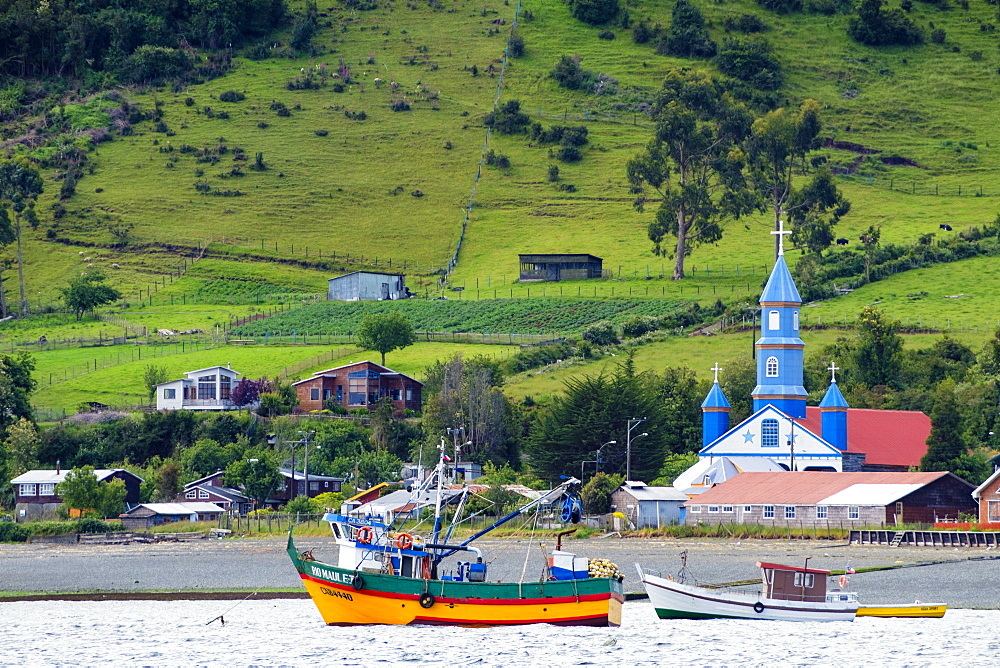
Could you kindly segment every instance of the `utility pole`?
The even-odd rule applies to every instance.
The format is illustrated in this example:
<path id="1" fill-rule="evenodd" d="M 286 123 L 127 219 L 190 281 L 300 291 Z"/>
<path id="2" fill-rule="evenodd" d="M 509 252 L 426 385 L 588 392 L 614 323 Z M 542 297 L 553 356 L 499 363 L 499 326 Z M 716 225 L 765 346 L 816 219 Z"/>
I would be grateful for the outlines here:
<path id="1" fill-rule="evenodd" d="M 309 494 L 309 481 L 308 464 L 309 442 L 310 437 L 315 435 L 315 429 L 308 432 L 298 431 L 302 439 L 300 442 L 304 443 L 305 451 L 305 461 L 304 470 L 305 486 L 306 490 L 305 493 L 308 498 Z M 293 467 L 293 481 L 294 479 L 294 469 Z"/>
<path id="2" fill-rule="evenodd" d="M 627 422 L 626 475 L 626 481 L 631 480 L 631 470 L 630 466 L 631 456 L 631 443 L 633 439 L 632 432 L 639 424 L 647 420 L 647 417 L 641 418 L 629 418 Z M 644 436 L 648 436 L 648 433 L 645 432 L 634 437 L 637 438 Z"/>

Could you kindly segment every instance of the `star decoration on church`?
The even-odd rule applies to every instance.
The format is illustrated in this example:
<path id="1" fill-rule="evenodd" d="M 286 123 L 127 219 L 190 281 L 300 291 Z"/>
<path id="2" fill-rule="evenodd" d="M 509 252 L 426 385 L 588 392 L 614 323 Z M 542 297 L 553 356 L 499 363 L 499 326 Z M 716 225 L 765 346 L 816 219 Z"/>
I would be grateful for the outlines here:
<path id="1" fill-rule="evenodd" d="M 745 438 L 744 443 L 748 442 L 752 443 L 755 435 L 749 429 L 747 432 L 743 434 L 744 440 Z"/>
<path id="2" fill-rule="evenodd" d="M 787 442 L 791 444 L 795 444 L 798 436 L 798 434 L 794 434 L 788 433 L 790 434 L 786 434 Z"/>

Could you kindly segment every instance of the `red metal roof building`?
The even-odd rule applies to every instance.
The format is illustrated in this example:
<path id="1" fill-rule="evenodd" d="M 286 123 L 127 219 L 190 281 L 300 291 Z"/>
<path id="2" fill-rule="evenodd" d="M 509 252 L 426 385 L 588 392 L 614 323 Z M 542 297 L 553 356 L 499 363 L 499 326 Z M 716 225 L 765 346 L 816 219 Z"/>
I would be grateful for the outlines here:
<path id="1" fill-rule="evenodd" d="M 847 408 L 847 452 L 865 455 L 862 471 L 906 471 L 913 467 L 920 467 L 920 461 L 927 449 L 926 441 L 930 434 L 931 422 L 928 416 L 918 411 L 883 410 Z M 815 433 L 822 433 L 821 408 L 809 406 L 807 410 L 807 417 L 798 423 Z"/>
<path id="2" fill-rule="evenodd" d="M 907 473 L 903 472 L 838 472 L 791 471 L 773 473 L 745 472 L 713 487 L 685 504 L 685 524 L 724 523 L 806 526 L 880 526 L 904 522 L 929 523 L 957 518 L 960 513 L 973 513 L 976 507 L 972 494 L 974 486 L 948 472 Z"/>

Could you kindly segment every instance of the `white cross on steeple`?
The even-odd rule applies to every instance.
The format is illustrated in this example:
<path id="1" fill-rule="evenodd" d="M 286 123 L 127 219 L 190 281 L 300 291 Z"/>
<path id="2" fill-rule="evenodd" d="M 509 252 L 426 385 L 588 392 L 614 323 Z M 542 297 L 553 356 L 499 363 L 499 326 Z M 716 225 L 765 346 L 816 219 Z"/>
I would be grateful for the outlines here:
<path id="1" fill-rule="evenodd" d="M 714 368 L 713 366 L 711 369 L 714 373 L 714 383 L 718 383 L 718 373 L 723 369 L 720 367 L 716 361 Z"/>
<path id="2" fill-rule="evenodd" d="M 778 255 L 783 256 L 784 252 L 783 239 L 785 235 L 789 235 L 793 232 L 784 229 L 783 224 L 784 224 L 783 220 L 779 219 L 778 224 L 778 230 L 769 232 L 773 235 L 778 235 Z"/>
<path id="3" fill-rule="evenodd" d="M 831 371 L 831 382 L 836 384 L 836 379 L 835 375 L 836 371 L 841 369 L 838 367 L 836 367 L 835 362 L 831 362 L 831 366 L 826 369 Z"/>

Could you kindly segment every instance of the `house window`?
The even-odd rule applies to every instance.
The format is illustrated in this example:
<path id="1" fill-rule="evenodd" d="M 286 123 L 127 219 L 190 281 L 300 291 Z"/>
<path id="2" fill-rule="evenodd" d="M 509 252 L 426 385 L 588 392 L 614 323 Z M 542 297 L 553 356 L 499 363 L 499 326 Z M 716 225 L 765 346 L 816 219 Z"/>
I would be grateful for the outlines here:
<path id="1" fill-rule="evenodd" d="M 748 505 L 744 505 L 746 506 L 743 506 L 743 512 L 748 513 L 750 513 L 752 510 L 752 506 Z"/>
<path id="2" fill-rule="evenodd" d="M 733 506 L 723 506 L 722 508 L 722 512 L 727 513 L 733 513 L 734 509 Z"/>
<path id="3" fill-rule="evenodd" d="M 761 424 L 761 447 L 778 447 L 779 428 L 777 419 L 764 419 Z"/>
<path id="4" fill-rule="evenodd" d="M 198 498 L 201 499 L 206 499 L 210 498 L 210 495 L 208 491 L 199 488 L 198 493 Z"/>
<path id="5" fill-rule="evenodd" d="M 711 513 L 718 513 L 719 511 L 719 506 L 714 506 L 710 505 L 709 507 L 708 505 L 708 512 Z"/>
<path id="6" fill-rule="evenodd" d="M 413 390 L 412 388 L 408 388 L 407 387 L 405 397 L 406 395 L 406 401 L 412 401 L 413 399 Z"/>
<path id="7" fill-rule="evenodd" d="M 780 316 L 779 311 L 773 310 L 768 312 L 768 326 L 770 330 L 778 330 L 780 327 Z"/>
<path id="8" fill-rule="evenodd" d="M 55 483 L 44 483 L 39 485 L 39 496 L 49 496 L 54 495 L 55 491 Z"/>
<path id="9" fill-rule="evenodd" d="M 701 506 L 699 505 L 694 505 L 690 507 L 690 512 L 693 513 L 701 513 Z"/>
<path id="10" fill-rule="evenodd" d="M 338 404 L 343 404 L 343 385 L 337 385 L 336 394 L 336 400 Z"/>
<path id="11" fill-rule="evenodd" d="M 176 399 L 176 388 L 165 388 L 163 391 L 163 399 Z"/>
<path id="12" fill-rule="evenodd" d="M 190 490 L 185 494 L 185 498 L 190 499 L 196 499 L 197 497 L 198 490 Z"/>
<path id="13" fill-rule="evenodd" d="M 766 519 L 773 519 L 775 515 L 775 507 L 772 505 L 765 505 L 763 508 L 763 517 Z"/>
<path id="14" fill-rule="evenodd" d="M 765 366 L 765 372 L 767 377 L 778 377 L 779 373 L 778 358 L 773 356 L 767 358 Z"/>
<path id="15" fill-rule="evenodd" d="M 816 519 L 828 519 L 828 506 L 817 506 L 816 513 Z"/>
<path id="16" fill-rule="evenodd" d="M 314 401 L 318 401 L 320 397 L 320 388 L 310 388 L 310 400 Z"/>
<path id="17" fill-rule="evenodd" d="M 389 389 L 389 395 L 390 399 L 394 401 L 401 401 L 401 389 Z"/>
<path id="18" fill-rule="evenodd" d="M 212 400 L 216 398 L 216 378 L 215 374 L 210 376 L 203 376 L 198 378 L 198 386 L 197 388 L 199 400 Z"/>
<path id="19" fill-rule="evenodd" d="M 859 519 L 859 506 L 849 506 L 849 519 L 855 520 Z"/>
<path id="20" fill-rule="evenodd" d="M 310 481 L 309 486 L 309 491 L 312 492 L 318 492 L 319 490 L 319 484 L 318 482 Z"/>
<path id="21" fill-rule="evenodd" d="M 798 587 L 813 588 L 815 576 L 811 573 L 806 573 L 796 572 L 794 576 L 794 586 Z"/>
<path id="22" fill-rule="evenodd" d="M 785 506 L 785 519 L 795 519 L 796 513 L 796 508 L 793 506 Z"/>
<path id="23" fill-rule="evenodd" d="M 324 401 L 328 399 L 332 396 L 332 389 L 328 388 L 323 388 L 322 394 Z"/>
<path id="24" fill-rule="evenodd" d="M 799 310 L 794 310 L 793 313 L 793 330 L 798 331 L 799 329 Z"/>
<path id="25" fill-rule="evenodd" d="M 36 484 L 32 483 L 22 483 L 19 487 L 19 492 L 20 496 L 36 496 Z"/>
<path id="26" fill-rule="evenodd" d="M 368 393 L 367 376 L 366 372 L 353 372 L 349 374 L 348 387 L 348 405 L 362 406 L 366 404 L 366 398 Z"/>
<path id="27" fill-rule="evenodd" d="M 231 382 L 232 379 L 228 376 L 224 375 L 220 375 L 220 399 L 225 400 L 230 400 Z"/>
<path id="28" fill-rule="evenodd" d="M 988 501 L 988 522 L 1000 522 L 1000 501 Z"/>

